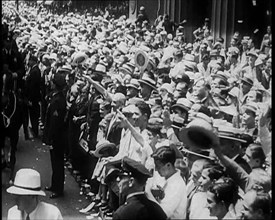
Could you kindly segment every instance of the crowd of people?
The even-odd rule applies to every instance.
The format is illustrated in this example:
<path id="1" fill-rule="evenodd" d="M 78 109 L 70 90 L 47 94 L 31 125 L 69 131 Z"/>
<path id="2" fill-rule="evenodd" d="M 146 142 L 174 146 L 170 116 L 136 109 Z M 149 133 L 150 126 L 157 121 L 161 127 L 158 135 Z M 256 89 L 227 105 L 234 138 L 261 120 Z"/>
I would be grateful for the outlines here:
<path id="1" fill-rule="evenodd" d="M 214 38 L 207 17 L 203 26 L 195 30 L 193 42 L 186 42 L 184 24 L 174 24 L 167 15 L 161 16 L 152 24 L 144 7 L 140 7 L 137 19 L 133 21 L 123 14 L 116 18 L 109 10 L 91 10 L 57 13 L 52 12 L 42 5 L 32 5 L 20 2 L 19 11 L 15 10 L 14 2 L 4 1 L 2 5 L 2 94 L 1 98 L 2 110 L 1 128 L 5 131 L 1 137 L 1 146 L 5 146 L 5 138 L 10 137 L 11 148 L 7 154 L 6 147 L 1 148 L 2 158 L 2 168 L 7 166 L 14 170 L 20 128 L 23 124 L 25 139 L 37 138 L 50 148 L 52 170 L 51 185 L 45 189 L 52 191 L 51 198 L 62 197 L 64 189 L 64 163 L 87 179 L 92 191 L 90 207 L 79 211 L 94 217 L 99 214 L 116 219 L 271 219 L 271 123 L 272 49 L 271 26 L 268 27 L 260 46 L 255 45 L 253 36 L 241 36 L 241 30 L 236 30 L 227 47 L 222 37 Z M 90 167 L 83 167 L 80 150 L 90 159 Z"/>

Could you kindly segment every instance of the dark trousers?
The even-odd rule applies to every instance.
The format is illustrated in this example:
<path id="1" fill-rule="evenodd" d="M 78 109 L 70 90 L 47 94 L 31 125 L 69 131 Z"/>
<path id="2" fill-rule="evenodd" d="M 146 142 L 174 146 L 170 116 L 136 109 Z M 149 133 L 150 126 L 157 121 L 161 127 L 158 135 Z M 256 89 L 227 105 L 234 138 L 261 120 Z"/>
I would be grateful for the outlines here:
<path id="1" fill-rule="evenodd" d="M 29 116 L 28 109 L 28 105 L 24 103 L 22 106 L 23 116 L 23 126 L 24 134 L 26 138 L 29 138 L 29 126 L 28 128 L 29 124 Z"/>
<path id="2" fill-rule="evenodd" d="M 10 175 L 10 179 L 13 179 L 13 173 L 16 162 L 16 156 L 17 146 L 19 138 L 19 132 L 17 129 L 13 129 L 7 128 L 1 131 L 3 132 L 0 136 L 0 141 L 1 147 L 5 148 L 5 138 L 8 137 L 9 137 L 10 141 L 10 159 L 9 163 L 11 171 Z"/>
<path id="3" fill-rule="evenodd" d="M 64 151 L 57 147 L 61 147 L 59 146 L 54 146 L 53 144 L 53 148 L 54 149 L 50 150 L 51 161 L 52 169 L 52 176 L 51 187 L 55 193 L 63 193 L 64 189 L 64 182 L 65 178 L 64 169 Z"/>
<path id="4" fill-rule="evenodd" d="M 44 126 L 45 122 L 45 119 L 47 106 L 47 102 L 44 97 L 43 99 L 42 97 L 41 104 L 41 110 L 40 108 L 41 112 L 40 114 L 41 118 L 41 122 L 43 123 Z"/>
<path id="5" fill-rule="evenodd" d="M 32 102 L 32 106 L 29 106 L 29 113 L 32 129 L 34 136 L 35 137 L 39 136 L 38 135 L 39 121 L 40 111 L 40 107 L 38 102 Z"/>

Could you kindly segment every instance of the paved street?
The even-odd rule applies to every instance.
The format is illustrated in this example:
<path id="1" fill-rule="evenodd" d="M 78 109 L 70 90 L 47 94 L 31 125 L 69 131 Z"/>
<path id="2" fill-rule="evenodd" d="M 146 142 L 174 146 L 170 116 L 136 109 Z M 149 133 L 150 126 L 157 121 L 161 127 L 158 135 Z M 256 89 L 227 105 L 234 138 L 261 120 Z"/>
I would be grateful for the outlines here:
<path id="1" fill-rule="evenodd" d="M 50 185 L 51 176 L 51 172 L 50 155 L 49 150 L 47 146 L 43 146 L 41 140 L 37 139 L 33 141 L 24 141 L 23 128 L 20 131 L 20 137 L 18 146 L 16 167 L 15 168 L 15 172 L 21 168 L 32 168 L 37 170 L 41 174 L 42 182 L 42 188 Z M 50 192 L 46 191 L 47 197 L 41 197 L 41 200 L 48 202 L 57 206 L 60 210 L 62 214 L 64 219 L 86 219 L 86 215 L 79 213 L 79 209 L 86 207 L 89 203 L 83 195 L 79 195 L 79 188 L 78 184 L 72 176 L 70 172 L 66 168 L 65 175 L 65 186 L 64 197 L 55 199 L 49 199 Z M 9 169 L 2 170 L 2 219 L 6 219 L 8 209 L 14 205 L 13 196 L 7 193 L 6 190 L 8 186 L 8 175 Z"/>

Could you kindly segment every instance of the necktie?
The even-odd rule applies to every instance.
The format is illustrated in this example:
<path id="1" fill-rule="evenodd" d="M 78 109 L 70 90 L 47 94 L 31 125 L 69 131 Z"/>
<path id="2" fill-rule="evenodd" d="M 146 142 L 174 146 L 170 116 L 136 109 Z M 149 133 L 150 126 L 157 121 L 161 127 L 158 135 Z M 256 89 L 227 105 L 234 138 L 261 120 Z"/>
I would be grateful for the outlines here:
<path id="1" fill-rule="evenodd" d="M 28 215 L 27 213 L 26 220 L 30 220 L 29 214 Z"/>

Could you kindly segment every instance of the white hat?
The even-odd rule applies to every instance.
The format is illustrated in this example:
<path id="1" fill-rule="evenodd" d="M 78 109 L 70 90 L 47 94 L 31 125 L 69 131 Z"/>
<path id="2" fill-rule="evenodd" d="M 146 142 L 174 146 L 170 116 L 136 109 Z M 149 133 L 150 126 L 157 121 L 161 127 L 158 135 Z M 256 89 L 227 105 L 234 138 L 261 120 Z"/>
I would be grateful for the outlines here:
<path id="1" fill-rule="evenodd" d="M 163 83 L 159 89 L 160 90 L 166 90 L 168 93 L 173 94 L 173 90 L 172 86 L 168 83 L 164 83 L 164 85 Z"/>
<path id="2" fill-rule="evenodd" d="M 7 192 L 12 194 L 19 195 L 40 195 L 44 196 L 46 195 L 44 191 L 41 190 L 41 181 L 40 174 L 35 170 L 27 168 L 25 168 L 17 171 L 14 182 L 13 186 L 12 186 L 7 189 Z"/>
<path id="3" fill-rule="evenodd" d="M 94 155 L 95 157 L 112 156 L 117 153 L 116 150 L 116 146 L 115 144 L 110 142 L 107 140 L 102 139 L 102 140 L 99 141 L 96 146 L 96 151 L 95 149 Z"/>

